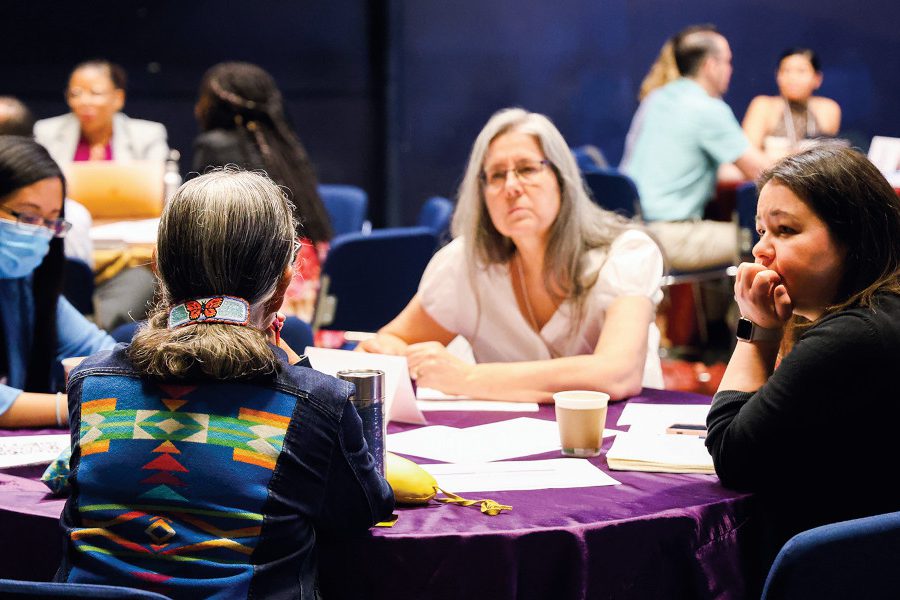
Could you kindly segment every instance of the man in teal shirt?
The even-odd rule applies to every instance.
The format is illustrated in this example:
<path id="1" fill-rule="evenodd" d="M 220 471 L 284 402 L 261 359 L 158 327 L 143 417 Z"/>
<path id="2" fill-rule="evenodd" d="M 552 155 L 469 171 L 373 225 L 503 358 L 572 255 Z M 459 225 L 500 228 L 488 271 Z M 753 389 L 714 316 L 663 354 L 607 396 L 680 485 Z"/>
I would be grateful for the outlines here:
<path id="1" fill-rule="evenodd" d="M 635 180 L 639 190 L 643 215 L 662 245 L 673 268 L 685 270 L 699 269 L 736 260 L 737 231 L 733 223 L 701 220 L 706 205 L 714 194 L 717 171 L 720 164 L 734 163 L 749 180 L 755 178 L 766 163 L 763 155 L 751 146 L 729 106 L 721 98 L 728 86 L 732 72 L 731 51 L 726 39 L 711 26 L 692 26 L 677 34 L 673 41 L 676 62 L 682 77 L 654 91 L 641 104 L 629 129 L 621 169 Z"/>

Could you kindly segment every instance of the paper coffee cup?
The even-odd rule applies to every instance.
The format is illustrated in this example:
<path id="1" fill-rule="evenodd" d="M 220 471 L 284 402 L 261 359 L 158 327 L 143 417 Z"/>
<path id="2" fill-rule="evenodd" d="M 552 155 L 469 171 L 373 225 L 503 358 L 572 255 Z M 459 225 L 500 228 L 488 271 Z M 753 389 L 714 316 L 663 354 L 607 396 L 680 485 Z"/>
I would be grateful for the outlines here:
<path id="1" fill-rule="evenodd" d="M 581 457 L 590 457 L 599 455 L 602 444 L 602 438 L 605 425 L 609 395 L 603 392 L 587 391 L 563 391 L 553 395 L 561 445 L 561 451 L 564 456 Z"/>

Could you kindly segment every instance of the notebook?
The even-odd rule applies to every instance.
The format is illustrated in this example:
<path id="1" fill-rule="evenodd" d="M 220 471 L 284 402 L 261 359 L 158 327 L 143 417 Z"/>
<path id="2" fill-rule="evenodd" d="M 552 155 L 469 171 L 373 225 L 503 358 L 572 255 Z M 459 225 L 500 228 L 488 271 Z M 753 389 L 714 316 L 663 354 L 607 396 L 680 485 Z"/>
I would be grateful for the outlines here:
<path id="1" fill-rule="evenodd" d="M 70 163 L 63 168 L 66 177 L 67 195 L 85 206 L 95 220 L 144 219 L 158 217 L 162 212 L 164 193 L 163 175 L 164 171 L 164 161 L 80 161 Z"/>

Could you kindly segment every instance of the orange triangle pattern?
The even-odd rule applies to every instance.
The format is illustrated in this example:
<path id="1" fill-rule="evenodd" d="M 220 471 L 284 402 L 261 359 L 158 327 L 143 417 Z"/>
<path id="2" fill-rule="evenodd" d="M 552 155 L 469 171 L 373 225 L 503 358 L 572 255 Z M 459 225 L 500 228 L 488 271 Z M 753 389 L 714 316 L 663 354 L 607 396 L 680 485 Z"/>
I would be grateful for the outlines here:
<path id="1" fill-rule="evenodd" d="M 173 412 L 176 411 L 183 405 L 188 401 L 184 400 L 179 400 L 167 398 L 161 400 L 169 410 Z"/>
<path id="2" fill-rule="evenodd" d="M 167 440 L 151 451 L 154 453 L 162 452 L 167 453 L 181 454 L 180 450 L 177 449 L 172 442 Z"/>
<path id="3" fill-rule="evenodd" d="M 166 471 L 171 471 L 188 472 L 188 470 L 169 454 L 164 454 L 143 466 L 143 469 L 148 469 Z"/>

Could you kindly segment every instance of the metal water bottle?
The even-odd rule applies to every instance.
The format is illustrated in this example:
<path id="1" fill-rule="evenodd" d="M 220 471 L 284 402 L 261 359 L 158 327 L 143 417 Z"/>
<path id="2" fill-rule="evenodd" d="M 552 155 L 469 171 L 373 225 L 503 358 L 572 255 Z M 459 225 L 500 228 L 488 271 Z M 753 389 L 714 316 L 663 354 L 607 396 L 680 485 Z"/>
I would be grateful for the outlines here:
<path id="1" fill-rule="evenodd" d="M 377 471 L 383 476 L 385 475 L 385 446 L 386 424 L 384 416 L 384 372 L 380 370 L 364 369 L 338 371 L 337 377 L 354 384 L 356 388 L 356 393 L 352 401 L 362 421 L 363 432 L 370 453 L 374 459 Z"/>

